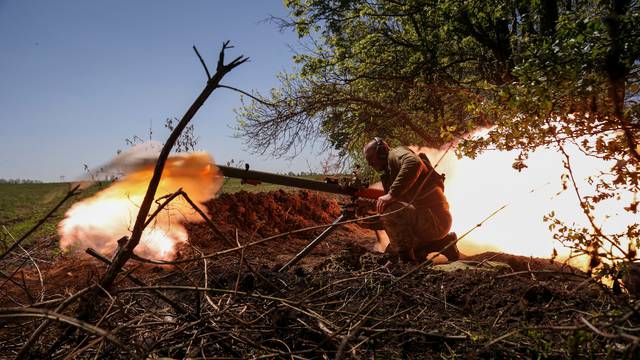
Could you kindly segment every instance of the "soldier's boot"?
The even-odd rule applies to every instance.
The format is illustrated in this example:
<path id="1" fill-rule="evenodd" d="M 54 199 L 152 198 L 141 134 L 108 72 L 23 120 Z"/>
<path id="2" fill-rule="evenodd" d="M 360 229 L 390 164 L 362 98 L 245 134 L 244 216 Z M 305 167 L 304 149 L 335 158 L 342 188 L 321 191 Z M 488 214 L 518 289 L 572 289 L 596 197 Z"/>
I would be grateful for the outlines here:
<path id="1" fill-rule="evenodd" d="M 429 253 L 434 253 L 439 252 L 446 257 L 450 261 L 455 261 L 460 259 L 460 253 L 458 249 L 456 244 L 457 236 L 453 231 L 441 239 L 437 240 L 430 241 L 414 248 L 414 252 L 418 261 L 423 261 Z M 447 246 L 452 242 L 454 243 L 447 248 L 443 249 Z"/>
<path id="2" fill-rule="evenodd" d="M 457 235 L 455 232 L 451 232 L 443 238 L 436 241 L 439 243 L 441 254 L 445 256 L 450 261 L 456 261 L 460 259 L 460 254 L 459 250 L 457 246 Z M 445 249 L 443 248 L 448 247 Z"/>
<path id="3" fill-rule="evenodd" d="M 390 243 L 386 248 L 383 255 L 378 259 L 377 263 L 384 266 L 388 264 L 396 264 L 398 263 L 400 259 L 398 254 L 397 251 L 393 251 Z"/>

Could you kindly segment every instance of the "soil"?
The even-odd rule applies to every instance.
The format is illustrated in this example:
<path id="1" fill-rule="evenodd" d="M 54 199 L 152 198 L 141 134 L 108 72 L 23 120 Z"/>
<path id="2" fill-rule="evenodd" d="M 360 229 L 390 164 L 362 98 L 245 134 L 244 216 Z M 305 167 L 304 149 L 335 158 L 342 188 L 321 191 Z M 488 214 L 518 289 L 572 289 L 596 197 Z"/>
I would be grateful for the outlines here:
<path id="1" fill-rule="evenodd" d="M 230 239 L 235 239 L 237 231 L 239 241 L 243 244 L 263 238 L 286 233 L 300 229 L 332 223 L 342 213 L 339 201 L 346 199 L 308 191 L 290 192 L 280 190 L 272 192 L 254 193 L 242 191 L 231 194 L 223 194 L 218 198 L 210 201 L 206 204 L 213 220 L 218 228 Z M 245 256 L 261 266 L 272 267 L 281 266 L 299 252 L 312 240 L 325 229 L 320 228 L 286 236 L 248 249 Z M 311 267 L 321 262 L 328 256 L 354 245 L 373 250 L 376 240 L 375 234 L 354 224 L 346 224 L 338 227 L 328 238 L 323 241 L 301 260 L 300 266 Z M 228 247 L 217 238 L 209 226 L 203 223 L 188 226 L 191 243 L 208 253 Z"/>
<path id="2" fill-rule="evenodd" d="M 29 353 L 32 358 L 43 356 L 61 358 L 86 345 L 80 357 L 130 358 L 133 351 L 136 356 L 181 358 L 186 357 L 284 357 L 317 358 L 341 356 L 349 358 L 550 358 L 597 357 L 606 355 L 600 339 L 580 327 L 580 316 L 597 313 L 610 306 L 610 296 L 577 270 L 552 261 L 492 252 L 466 257 L 465 262 L 479 267 L 467 270 L 443 271 L 427 266 L 420 268 L 408 263 L 386 264 L 383 255 L 373 251 L 376 240 L 374 233 L 351 224 L 341 226 L 287 273 L 276 271 L 321 232 L 321 228 L 287 235 L 235 252 L 173 266 L 159 266 L 130 261 L 126 268 L 148 285 L 206 286 L 213 290 L 206 292 L 166 289 L 162 292 L 189 310 L 191 316 L 179 315 L 168 305 L 155 297 L 137 293 L 120 293 L 115 303 L 100 294 L 95 315 L 86 321 L 110 330 L 130 348 L 121 348 L 105 341 L 101 346 L 89 347 L 87 338 L 79 335 L 61 337 L 66 328 L 58 324 L 51 326 Z M 341 214 L 340 198 L 312 192 L 225 193 L 206 204 L 214 224 L 228 239 L 243 244 L 300 229 L 330 223 Z M 37 271 L 28 258 L 17 253 L 4 260 L 0 301 L 2 307 L 17 307 L 50 300 L 52 305 L 39 307 L 54 309 L 58 300 L 96 282 L 106 268 L 104 264 L 84 254 L 60 254 L 54 237 L 40 240 L 26 249 L 39 266 L 44 289 Z M 177 259 L 192 258 L 230 248 L 206 223 L 188 225 L 190 242 L 180 249 Z M 38 324 L 27 319 L 0 319 L 0 353 L 0 358 L 13 358 Z M 490 269 L 481 266 L 489 261 L 506 263 L 510 266 Z M 115 289 L 134 286 L 128 280 L 120 279 Z M 613 355 L 628 356 L 628 349 L 619 348 Z M 78 307 L 72 306 L 65 313 L 72 316 Z"/>

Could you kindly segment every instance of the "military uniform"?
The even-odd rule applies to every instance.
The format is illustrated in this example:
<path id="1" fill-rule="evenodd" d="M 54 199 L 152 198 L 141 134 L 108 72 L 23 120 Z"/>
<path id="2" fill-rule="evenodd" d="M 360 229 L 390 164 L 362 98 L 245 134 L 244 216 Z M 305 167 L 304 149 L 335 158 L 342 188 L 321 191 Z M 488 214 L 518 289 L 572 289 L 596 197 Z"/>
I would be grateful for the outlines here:
<path id="1" fill-rule="evenodd" d="M 387 252 L 399 255 L 401 259 L 418 261 L 425 260 L 427 253 L 439 251 L 451 241 L 446 237 L 450 230 L 452 223 L 452 219 L 447 201 L 442 188 L 438 186 L 434 186 L 431 177 L 439 176 L 434 172 L 430 172 L 419 156 L 407 147 L 397 147 L 389 150 L 387 161 L 387 167 L 381 178 L 386 193 L 390 194 L 399 201 L 391 204 L 385 210 L 386 215 L 381 218 L 383 226 L 389 236 L 390 242 Z M 444 255 L 451 258 L 457 256 L 449 252 Z"/>

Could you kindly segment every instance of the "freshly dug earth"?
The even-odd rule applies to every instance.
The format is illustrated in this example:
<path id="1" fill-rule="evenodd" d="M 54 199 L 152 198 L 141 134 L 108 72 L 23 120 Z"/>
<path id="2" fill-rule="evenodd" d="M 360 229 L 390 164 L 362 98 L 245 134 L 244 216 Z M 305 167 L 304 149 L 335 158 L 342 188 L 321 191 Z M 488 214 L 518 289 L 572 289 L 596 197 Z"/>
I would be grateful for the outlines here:
<path id="1" fill-rule="evenodd" d="M 244 244 L 267 237 L 309 227 L 332 223 L 341 213 L 340 201 L 347 201 L 347 198 L 330 196 L 310 191 L 289 192 L 282 190 L 272 192 L 252 193 L 242 191 L 231 194 L 224 194 L 206 204 L 213 220 L 221 231 L 226 234 L 228 239 L 235 241 L 237 232 L 239 241 Z M 284 264 L 325 229 L 317 228 L 308 231 L 287 236 L 247 249 L 246 258 L 263 266 L 271 267 Z M 334 254 L 342 249 L 355 245 L 370 249 L 375 245 L 376 237 L 372 232 L 353 224 L 341 225 L 328 239 L 321 243 L 306 257 L 299 264 L 303 266 L 312 266 L 322 261 L 328 256 Z M 189 225 L 190 243 L 207 252 L 224 249 L 228 246 L 218 238 L 207 224 L 199 223 Z"/>
<path id="2" fill-rule="evenodd" d="M 615 307 L 611 296 L 581 273 L 546 260 L 492 253 L 478 254 L 467 261 L 479 267 L 473 270 L 441 271 L 426 264 L 399 264 L 384 266 L 382 256 L 371 251 L 376 236 L 354 225 L 342 226 L 298 265 L 284 274 L 275 271 L 317 235 L 321 229 L 285 236 L 248 248 L 176 265 L 153 266 L 132 261 L 126 266 L 133 274 L 178 303 L 188 314 L 181 314 L 151 291 L 155 289 L 140 287 L 123 278 L 107 297 L 101 289 L 89 303 L 95 311 L 84 321 L 110 331 L 125 347 L 83 331 L 70 332 L 59 322 L 49 327 L 29 353 L 32 358 L 63 358 L 77 352 L 71 357 L 94 358 L 168 357 L 173 358 L 292 358 L 366 358 L 589 358 L 633 356 L 636 350 L 608 341 L 586 328 L 583 319 L 591 320 Z M 223 195 L 207 204 L 215 224 L 230 240 L 245 244 L 273 235 L 333 221 L 341 211 L 336 198 L 314 193 L 277 191 L 265 193 Z M 46 239 L 27 249 L 43 274 L 44 290 L 40 284 L 40 277 L 24 256 L 12 255 L 3 271 L 7 277 L 24 262 L 11 280 L 2 280 L 2 306 L 22 306 L 45 301 L 39 308 L 55 309 L 61 299 L 95 282 L 106 267 L 92 258 L 55 252 L 55 239 Z M 0 358 L 13 358 L 40 322 L 17 318 L 0 318 Z M 184 259 L 218 252 L 230 248 L 205 223 L 189 225 L 190 243 L 180 249 L 179 258 Z M 483 267 L 489 260 L 507 263 L 510 267 Z M 73 304 L 63 313 L 73 317 L 79 308 Z"/>

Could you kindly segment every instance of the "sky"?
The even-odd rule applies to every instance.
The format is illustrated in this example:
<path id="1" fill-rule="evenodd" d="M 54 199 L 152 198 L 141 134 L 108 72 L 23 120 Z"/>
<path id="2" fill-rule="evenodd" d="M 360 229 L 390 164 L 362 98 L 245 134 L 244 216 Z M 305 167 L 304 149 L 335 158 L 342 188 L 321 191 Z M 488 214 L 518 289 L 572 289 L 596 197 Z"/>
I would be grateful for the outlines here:
<path id="1" fill-rule="evenodd" d="M 276 73 L 293 70 L 292 50 L 297 44 L 297 36 L 291 31 L 281 32 L 276 25 L 264 20 L 271 16 L 284 16 L 288 13 L 281 0 L 187 1 L 148 0 L 144 1 L 34 0 L 0 0 L 0 178 L 18 178 L 48 181 L 72 180 L 82 175 L 84 166 L 97 167 L 115 157 L 117 149 L 127 149 L 125 139 L 135 135 L 148 140 L 151 125 L 154 140 L 164 141 L 169 133 L 163 126 L 166 118 L 181 117 L 205 85 L 205 74 L 191 46 L 196 45 L 213 72 L 222 42 L 229 39 L 235 47 L 227 52 L 228 60 L 242 54 L 252 59 L 228 75 L 222 83 L 248 91 L 266 91 L 277 86 Z M 251 155 L 241 139 L 234 137 L 236 115 L 233 110 L 240 105 L 240 94 L 220 88 L 215 91 L 193 120 L 199 148 L 212 154 L 216 162 L 246 161 L 255 169 L 269 171 L 307 171 L 319 162 L 318 156 L 309 152 L 291 161 Z"/>

